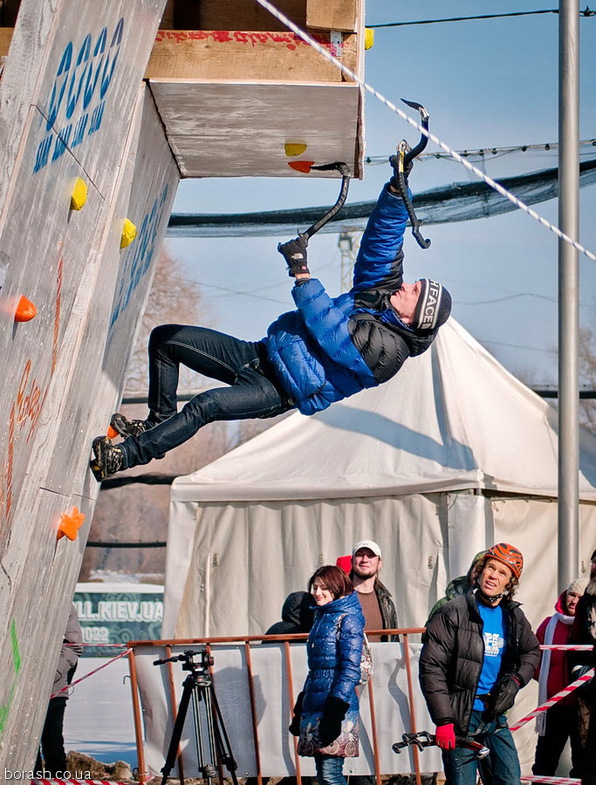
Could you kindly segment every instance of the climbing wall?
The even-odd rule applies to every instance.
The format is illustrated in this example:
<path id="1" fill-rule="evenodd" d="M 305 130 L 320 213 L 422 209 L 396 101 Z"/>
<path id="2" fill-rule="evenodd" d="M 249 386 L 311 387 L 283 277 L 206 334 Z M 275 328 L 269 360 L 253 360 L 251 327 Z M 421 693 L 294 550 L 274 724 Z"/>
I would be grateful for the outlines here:
<path id="1" fill-rule="evenodd" d="M 23 0 L 0 85 L 0 372 L 0 654 L 4 673 L 0 685 L 0 772 L 30 770 L 53 681 L 55 667 L 98 488 L 88 468 L 91 438 L 104 430 L 122 392 L 128 357 L 149 288 L 156 254 L 164 234 L 179 177 L 152 100 L 142 79 L 166 0 Z"/>

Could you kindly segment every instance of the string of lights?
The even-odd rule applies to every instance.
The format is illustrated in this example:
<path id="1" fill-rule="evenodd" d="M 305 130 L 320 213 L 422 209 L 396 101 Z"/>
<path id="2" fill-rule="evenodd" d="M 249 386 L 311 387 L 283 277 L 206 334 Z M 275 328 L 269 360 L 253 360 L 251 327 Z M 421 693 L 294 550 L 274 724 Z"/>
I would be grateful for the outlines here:
<path id="1" fill-rule="evenodd" d="M 508 154 L 533 151 L 544 152 L 552 152 L 558 150 L 560 144 L 553 142 L 545 142 L 547 143 L 527 144 L 504 147 L 489 147 L 474 149 L 467 149 L 456 152 L 463 157 L 476 157 L 480 158 L 491 157 L 499 157 Z M 587 139 L 579 141 L 580 149 L 580 154 L 594 154 L 589 148 L 596 147 L 596 139 Z M 369 165 L 384 164 L 388 161 L 388 155 L 365 156 L 364 162 Z M 433 152 L 429 153 L 423 153 L 417 158 L 453 159 L 450 154 L 443 152 Z"/>

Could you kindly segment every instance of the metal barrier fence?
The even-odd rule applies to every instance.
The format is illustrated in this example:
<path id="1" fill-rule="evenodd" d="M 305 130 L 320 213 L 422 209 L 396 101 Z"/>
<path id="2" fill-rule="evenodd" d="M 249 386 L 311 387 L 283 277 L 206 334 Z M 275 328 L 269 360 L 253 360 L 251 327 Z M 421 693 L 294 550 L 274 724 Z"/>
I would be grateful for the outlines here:
<path id="1" fill-rule="evenodd" d="M 283 643 L 289 705 L 293 706 L 297 693 L 295 689 L 290 652 L 290 643 L 306 642 L 307 634 L 291 635 L 271 635 L 197 638 L 148 641 L 130 641 L 127 645 L 131 684 L 133 712 L 139 772 L 139 782 L 143 785 L 150 777 L 147 768 L 143 737 L 142 716 L 135 650 L 149 647 L 163 650 L 163 659 L 173 657 L 173 650 L 195 645 L 204 646 L 209 653 L 216 651 L 218 645 L 243 645 L 246 662 L 246 672 L 252 727 L 252 738 L 257 771 L 256 778 L 258 785 L 263 784 L 257 709 L 252 670 L 251 646 L 264 643 Z M 425 628 L 406 628 L 400 629 L 369 631 L 370 636 L 399 634 L 403 646 L 407 685 L 407 696 L 410 728 L 405 730 L 413 733 L 417 732 L 413 682 L 410 653 L 410 636 L 423 634 Z M 371 733 L 376 785 L 381 785 L 381 774 L 379 764 L 379 748 L 373 683 L 371 678 L 366 687 L 370 711 Z M 513 732 L 590 679 L 594 674 L 590 671 L 510 727 Z M 174 722 L 177 714 L 177 706 L 172 663 L 167 662 L 168 701 Z M 418 748 L 414 746 L 412 752 L 416 785 L 421 785 L 422 781 Z M 294 761 L 297 783 L 302 784 L 300 758 L 297 753 L 297 739 L 293 738 Z M 579 650 L 592 650 L 592 646 L 547 645 L 540 649 Z M 177 763 L 180 780 L 184 784 L 183 764 L 179 753 Z M 524 780 L 541 781 L 539 777 L 523 777 Z M 553 778 L 543 778 L 543 782 L 555 782 Z M 556 782 L 570 782 L 570 780 L 557 778 Z"/>
<path id="2" fill-rule="evenodd" d="M 173 656 L 173 650 L 195 645 L 204 645 L 210 653 L 216 649 L 218 644 L 242 644 L 245 652 L 252 725 L 252 735 L 257 771 L 256 777 L 258 785 L 262 785 L 263 777 L 261 766 L 260 745 L 257 710 L 252 674 L 251 646 L 256 644 L 278 642 L 284 643 L 284 651 L 289 703 L 293 707 L 296 696 L 290 654 L 290 643 L 307 641 L 307 634 L 290 635 L 271 635 L 197 638 L 150 641 L 130 641 L 127 645 L 130 652 L 129 662 L 134 720 L 139 772 L 139 782 L 143 785 L 150 778 L 147 769 L 143 739 L 142 716 L 139 693 L 139 686 L 135 656 L 135 650 L 149 647 L 163 649 L 163 659 Z M 421 635 L 425 628 L 402 628 L 366 632 L 370 636 L 399 634 L 404 649 L 410 721 L 410 731 L 417 731 L 413 695 L 414 690 L 410 658 L 410 635 Z M 368 694 L 371 719 L 371 737 L 374 756 L 376 785 L 381 785 L 381 775 L 378 763 L 378 738 L 373 684 L 370 679 L 364 692 Z M 172 663 L 167 663 L 169 692 L 168 699 L 174 722 L 176 717 L 177 708 Z M 301 785 L 301 775 L 300 758 L 297 753 L 297 739 L 293 739 L 294 759 L 297 782 Z M 421 785 L 421 775 L 418 749 L 412 749 L 417 785 Z M 182 763 L 179 755 L 178 767 L 181 783 L 185 780 Z"/>

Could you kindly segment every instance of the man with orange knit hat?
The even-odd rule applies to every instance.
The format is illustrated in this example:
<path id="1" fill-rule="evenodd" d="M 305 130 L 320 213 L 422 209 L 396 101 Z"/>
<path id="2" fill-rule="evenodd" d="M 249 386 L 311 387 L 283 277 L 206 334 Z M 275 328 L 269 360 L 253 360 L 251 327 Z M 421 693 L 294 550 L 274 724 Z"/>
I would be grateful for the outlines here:
<path id="1" fill-rule="evenodd" d="M 436 726 L 436 743 L 441 748 L 447 785 L 475 785 L 479 769 L 483 782 L 498 782 L 502 785 L 519 785 L 521 773 L 518 756 L 505 714 L 513 705 L 518 691 L 531 680 L 540 658 L 539 644 L 519 604 L 512 600 L 523 569 L 523 556 L 517 548 L 506 543 L 497 543 L 487 550 L 474 585 L 467 593 L 444 604 L 429 622 L 420 658 L 420 684 L 432 719 Z M 466 749 L 457 747 L 457 737 L 471 737 L 488 747 L 490 754 L 479 761 Z"/>

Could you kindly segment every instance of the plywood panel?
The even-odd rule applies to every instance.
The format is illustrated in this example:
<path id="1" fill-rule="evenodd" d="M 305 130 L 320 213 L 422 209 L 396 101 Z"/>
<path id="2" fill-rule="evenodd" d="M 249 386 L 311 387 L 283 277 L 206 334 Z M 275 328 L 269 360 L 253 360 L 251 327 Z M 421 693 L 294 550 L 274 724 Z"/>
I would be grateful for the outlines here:
<path id="1" fill-rule="evenodd" d="M 291 82 L 302 81 L 319 81 L 340 82 L 345 78 L 339 68 L 324 58 L 292 32 L 208 31 L 193 31 L 159 30 L 146 73 L 146 78 L 207 80 L 212 79 L 272 79 Z M 358 71 L 358 41 L 356 36 L 350 35 L 344 39 L 341 60 L 351 70 Z M 314 35 L 315 39 L 327 50 L 332 51 L 328 33 Z"/>
<path id="2" fill-rule="evenodd" d="M 52 371 L 45 374 L 42 400 L 32 379 L 42 379 L 48 353 L 43 334 L 22 395 L 17 395 L 17 411 L 24 421 L 15 420 L 20 438 L 14 449 L 15 465 L 1 475 L 10 481 L 13 497 L 9 534 L 1 554 L 0 593 L 1 646 L 9 652 L 12 640 L 11 623 L 27 638 L 29 661 L 40 660 L 30 652 L 47 651 L 50 660 L 61 635 L 60 611 L 67 607 L 77 578 L 98 485 L 88 469 L 91 437 L 103 430 L 124 386 L 125 365 L 152 275 L 152 264 L 162 238 L 179 176 L 147 86 L 138 85 L 136 107 L 131 119 L 134 128 L 122 150 L 114 201 L 96 216 L 97 226 L 91 247 L 64 253 L 64 268 L 70 264 L 83 270 L 63 331 L 61 326 Z M 11 748 L 0 747 L 0 764 L 12 770 L 26 769 L 30 763 L 44 709 L 42 700 L 32 707 L 33 697 L 45 693 L 53 675 L 53 661 L 0 689 L 0 702 L 10 706 L 3 738 L 11 739 Z M 70 511 L 75 504 L 86 516 L 85 527 L 74 542 L 63 538 L 56 543 L 56 526 L 60 513 Z M 138 222 L 139 235 L 129 248 L 130 257 L 119 249 L 122 215 L 129 214 Z M 18 347 L 9 354 L 17 364 L 21 362 Z M 48 208 L 38 216 L 41 226 Z M 35 400 L 41 405 L 28 413 Z"/>
<path id="3" fill-rule="evenodd" d="M 3 664 L 3 677 L 0 681 L 0 711 L 2 719 L 2 732 L 0 748 L 3 770 L 17 772 L 31 769 L 53 682 L 57 660 L 78 570 L 92 515 L 90 503 L 77 498 L 73 499 L 38 489 L 28 500 L 28 510 L 21 510 L 20 516 L 27 515 L 29 523 L 16 532 L 23 558 L 10 566 L 8 572 L 5 564 L 1 578 L 3 601 L 12 589 L 20 587 L 8 609 L 2 601 L 2 609 L 7 615 L 1 621 L 8 631 L 0 640 L 0 654 Z M 56 531 L 62 513 L 72 510 L 73 502 L 86 517 L 79 540 L 56 539 Z M 21 497 L 19 505 L 26 501 Z"/>
<path id="4" fill-rule="evenodd" d="M 0 168 L 0 263 L 6 276 L 0 294 L 0 474 L 0 653 L 12 669 L 0 686 L 0 770 L 25 771 L 31 767 L 68 608 L 78 573 L 98 486 L 88 470 L 91 436 L 101 432 L 124 384 L 124 365 L 151 279 L 152 262 L 163 231 L 154 203 L 168 212 L 179 176 L 150 96 L 142 78 L 165 0 L 97 0 L 82 12 L 76 0 L 23 0 L 0 90 Z M 59 514 L 70 512 L 75 503 L 87 518 L 77 540 L 55 539 Z M 21 293 L 27 295 L 39 309 L 33 322 L 14 323 L 14 302 Z M 130 213 L 139 226 L 138 244 L 120 252 L 121 223 Z M 76 176 L 88 183 L 88 201 L 80 212 L 70 212 L 70 194 Z M 95 86 L 92 40 L 99 56 L 105 27 L 105 61 Z M 114 323 L 112 346 L 108 349 L 108 331 L 116 303 L 122 303 Z M 80 51 L 89 70 L 75 68 Z M 121 34 L 110 36 L 122 17 Z M 75 71 L 66 67 L 71 50 Z"/>
<path id="5" fill-rule="evenodd" d="M 38 166 L 50 166 L 65 144 L 75 151 L 81 165 L 90 175 L 99 191 L 105 196 L 108 182 L 113 182 L 113 170 L 118 161 L 119 145 L 107 143 L 106 139 L 125 135 L 136 96 L 136 85 L 144 72 L 165 0 L 99 0 L 85 5 L 85 13 L 81 13 L 79 0 L 54 0 L 54 9 L 51 2 L 23 2 L 13 39 L 11 54 L 0 81 L 0 138 L 8 138 L 11 146 L 17 142 L 17 135 L 7 127 L 7 137 L 3 136 L 2 114 L 9 112 L 6 99 L 37 105 L 44 120 L 30 130 L 37 149 Z M 3 196 L 1 184 L 4 175 L 11 172 L 14 161 L 7 160 L 6 167 L 0 166 L 0 197 Z M 29 18 L 32 4 L 43 23 Z M 28 75 L 34 70 L 38 79 L 32 81 Z M 52 24 L 58 16 L 63 24 Z"/>
<path id="6" fill-rule="evenodd" d="M 307 0 L 306 19 L 307 26 L 310 28 L 318 28 L 330 30 L 352 31 L 356 31 L 357 17 L 357 6 L 358 0 L 334 0 L 334 3 L 327 0 Z"/>
<path id="7" fill-rule="evenodd" d="M 8 275 L 0 296 L 0 318 L 4 328 L 0 332 L 0 357 L 4 358 L 3 383 L 0 389 L 0 409 L 3 413 L 0 423 L 0 554 L 8 538 L 14 521 L 14 510 L 27 473 L 49 388 L 56 371 L 66 329 L 104 211 L 104 201 L 68 149 L 54 164 L 33 175 L 36 149 L 32 136 L 28 135 L 23 147 L 20 188 L 14 188 L 4 215 L 4 224 L 1 237 L 2 261 Z M 77 176 L 88 181 L 88 199 L 84 209 L 79 212 L 70 210 L 71 192 Z M 14 323 L 15 306 L 22 294 L 36 305 L 38 314 L 31 322 Z M 39 119 L 39 111 L 32 107 L 29 127 Z"/>
<path id="8" fill-rule="evenodd" d="M 59 464 L 50 465 L 44 482 L 44 486 L 59 492 L 74 487 L 78 493 L 95 495 L 95 483 L 87 469 L 92 437 L 106 432 L 110 415 L 117 409 L 126 380 L 126 371 L 139 323 L 151 285 L 155 263 L 165 231 L 179 180 L 179 172 L 164 136 L 163 129 L 148 89 L 144 88 L 138 123 L 115 206 L 112 224 L 119 231 L 121 217 L 125 215 L 136 225 L 138 233 L 133 243 L 125 249 L 119 249 L 119 234 L 110 232 L 101 254 L 102 263 L 116 272 L 107 285 L 102 275 L 94 284 L 94 289 L 102 291 L 101 309 L 95 306 L 100 297 L 94 296 L 87 306 L 91 311 L 77 332 L 80 348 L 70 369 L 71 383 L 60 401 L 61 419 L 69 419 L 82 444 L 81 451 L 63 457 Z M 97 397 L 98 405 L 92 419 L 82 403 Z M 88 359 L 88 346 L 96 348 L 95 362 L 90 366 Z"/>
<path id="9" fill-rule="evenodd" d="M 358 86 L 342 83 L 332 85 L 310 84 L 288 85 L 272 83 L 179 83 L 151 80 L 150 84 L 158 109 L 166 127 L 170 144 L 185 177 L 229 176 L 302 176 L 289 168 L 284 146 L 287 141 L 302 141 L 308 146 L 301 158 L 319 163 L 342 160 L 350 165 L 357 178 L 361 176 L 360 132 L 361 128 L 361 98 Z"/>

